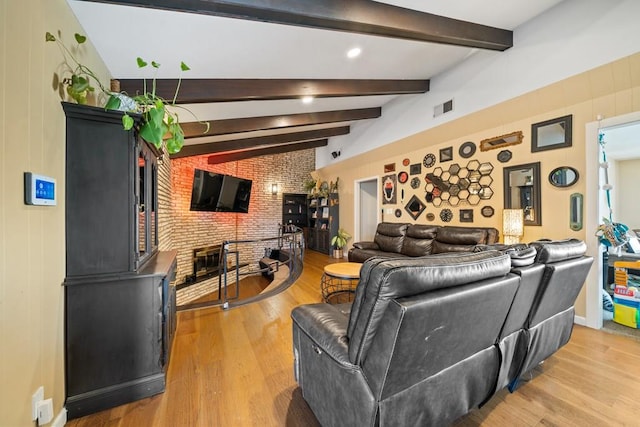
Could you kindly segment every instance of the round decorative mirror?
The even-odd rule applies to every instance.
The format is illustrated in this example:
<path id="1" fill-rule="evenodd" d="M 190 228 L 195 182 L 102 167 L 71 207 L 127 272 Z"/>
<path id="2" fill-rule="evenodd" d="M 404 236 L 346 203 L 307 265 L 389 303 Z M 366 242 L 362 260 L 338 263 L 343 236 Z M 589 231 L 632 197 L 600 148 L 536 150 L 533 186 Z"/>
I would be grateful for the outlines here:
<path id="1" fill-rule="evenodd" d="M 550 172 L 548 179 L 551 184 L 556 187 L 568 187 L 574 184 L 578 181 L 579 175 L 578 171 L 575 168 L 567 166 L 563 166 L 555 169 Z"/>

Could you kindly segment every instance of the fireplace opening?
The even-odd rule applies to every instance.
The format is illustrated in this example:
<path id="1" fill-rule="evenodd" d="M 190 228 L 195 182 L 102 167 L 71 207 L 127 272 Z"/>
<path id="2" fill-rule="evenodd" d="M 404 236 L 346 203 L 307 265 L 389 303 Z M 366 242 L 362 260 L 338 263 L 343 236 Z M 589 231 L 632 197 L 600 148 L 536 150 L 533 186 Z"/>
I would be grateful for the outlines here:
<path id="1" fill-rule="evenodd" d="M 193 270 L 192 281 L 202 277 L 218 275 L 220 259 L 221 245 L 212 245 L 208 246 L 193 249 Z"/>

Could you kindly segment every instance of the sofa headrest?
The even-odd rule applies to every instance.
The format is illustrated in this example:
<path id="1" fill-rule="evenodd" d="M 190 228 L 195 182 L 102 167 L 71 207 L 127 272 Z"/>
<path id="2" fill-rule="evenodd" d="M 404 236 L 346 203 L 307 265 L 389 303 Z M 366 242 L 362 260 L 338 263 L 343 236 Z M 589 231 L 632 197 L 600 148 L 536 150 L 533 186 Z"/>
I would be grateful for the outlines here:
<path id="1" fill-rule="evenodd" d="M 453 253 L 414 258 L 373 258 L 366 261 L 361 270 L 360 283 L 357 287 L 347 332 L 350 342 L 349 348 L 350 360 L 354 363 L 358 363 L 361 356 L 365 354 L 390 301 L 394 299 L 461 285 L 495 277 L 505 276 L 510 270 L 511 264 L 509 256 L 493 251 L 477 252 Z"/>
<path id="2" fill-rule="evenodd" d="M 376 233 L 381 235 L 393 237 L 404 237 L 410 224 L 404 223 L 397 223 L 383 222 L 378 224 L 377 228 Z"/>
<path id="3" fill-rule="evenodd" d="M 402 248 L 405 235 L 409 224 L 403 223 L 389 223 L 383 222 L 378 225 L 376 234 L 374 238 L 374 241 L 382 251 L 389 252 L 400 253 Z"/>
<path id="4" fill-rule="evenodd" d="M 499 244 L 493 244 L 491 245 L 480 245 L 476 246 L 475 251 L 478 252 L 490 250 L 496 250 L 501 252 L 510 256 L 512 267 L 522 267 L 530 265 L 534 263 L 536 257 L 537 251 L 535 247 L 529 246 L 526 244 L 515 244 L 511 245 Z"/>
<path id="5" fill-rule="evenodd" d="M 407 228 L 406 236 L 414 238 L 423 239 L 432 239 L 436 238 L 438 231 L 441 227 L 436 225 L 430 225 L 412 224 Z"/>
<path id="6" fill-rule="evenodd" d="M 445 226 L 438 230 L 437 238 L 436 240 L 443 243 L 465 245 L 474 245 L 487 243 L 487 230 L 480 228 Z"/>
<path id="7" fill-rule="evenodd" d="M 551 263 L 579 258 L 585 255 L 587 247 L 585 242 L 577 239 L 573 239 L 559 240 L 555 241 L 543 239 L 530 243 L 530 246 L 536 248 L 537 254 L 535 261 L 539 263 Z"/>

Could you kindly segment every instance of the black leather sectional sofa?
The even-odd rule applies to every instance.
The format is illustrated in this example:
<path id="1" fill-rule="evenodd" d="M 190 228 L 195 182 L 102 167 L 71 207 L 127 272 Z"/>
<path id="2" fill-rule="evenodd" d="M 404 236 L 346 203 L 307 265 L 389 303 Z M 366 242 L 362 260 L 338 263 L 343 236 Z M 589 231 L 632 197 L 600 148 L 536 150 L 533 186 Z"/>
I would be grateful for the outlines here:
<path id="1" fill-rule="evenodd" d="M 574 303 L 593 261 L 585 255 L 586 245 L 581 240 L 535 242 L 525 247 L 478 246 L 475 252 L 439 254 L 421 257 L 371 258 L 364 263 L 353 303 L 344 305 L 314 304 L 297 307 L 292 311 L 295 374 L 305 399 L 323 426 L 438 426 L 447 425 L 489 399 L 499 390 L 507 386 L 514 392 L 522 376 L 567 343 L 571 335 L 574 317 Z M 522 252 L 533 253 L 536 257 L 521 257 Z"/>
<path id="2" fill-rule="evenodd" d="M 355 242 L 347 255 L 350 262 L 362 262 L 374 256 L 395 257 L 414 257 L 440 253 L 459 252 L 472 252 L 477 245 L 495 244 L 498 240 L 499 234 L 497 229 L 493 228 L 445 226 L 382 222 L 378 224 L 376 234 L 373 242 Z"/>

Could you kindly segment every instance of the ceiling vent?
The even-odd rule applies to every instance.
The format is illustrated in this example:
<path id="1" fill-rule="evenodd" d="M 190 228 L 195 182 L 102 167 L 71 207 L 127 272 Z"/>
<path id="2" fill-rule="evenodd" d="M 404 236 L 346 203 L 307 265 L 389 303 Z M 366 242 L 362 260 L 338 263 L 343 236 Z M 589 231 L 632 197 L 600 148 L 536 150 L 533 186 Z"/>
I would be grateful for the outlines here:
<path id="1" fill-rule="evenodd" d="M 434 111 L 433 116 L 434 118 L 446 113 L 453 111 L 453 99 L 440 104 L 439 104 L 434 107 Z"/>

